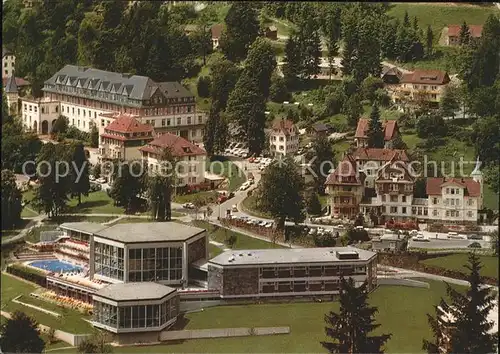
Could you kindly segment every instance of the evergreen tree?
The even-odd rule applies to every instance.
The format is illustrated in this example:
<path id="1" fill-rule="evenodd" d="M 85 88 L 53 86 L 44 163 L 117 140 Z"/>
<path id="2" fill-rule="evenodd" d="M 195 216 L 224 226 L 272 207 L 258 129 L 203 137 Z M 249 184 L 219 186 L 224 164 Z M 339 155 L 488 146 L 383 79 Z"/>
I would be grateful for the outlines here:
<path id="1" fill-rule="evenodd" d="M 204 147 L 208 155 L 212 156 L 217 154 L 223 152 L 227 144 L 228 136 L 228 128 L 226 120 L 223 113 L 217 111 L 214 107 L 218 107 L 216 102 L 212 104 L 207 122 L 205 127 L 204 138 Z"/>
<path id="2" fill-rule="evenodd" d="M 442 352 L 463 353 L 495 353 L 497 346 L 497 333 L 489 333 L 495 323 L 488 321 L 488 315 L 494 307 L 494 296 L 489 288 L 481 284 L 480 271 L 482 266 L 478 256 L 470 252 L 466 267 L 470 272 L 467 279 L 471 285 L 464 294 L 447 284 L 447 293 L 451 300 L 450 305 L 442 299 L 439 307 L 435 306 L 436 318 L 428 316 L 431 327 L 434 333 L 434 342 L 424 341 L 423 348 L 429 352 L 436 353 Z"/>
<path id="3" fill-rule="evenodd" d="M 297 40 L 299 44 L 299 50 L 301 61 L 299 75 L 301 79 L 308 79 L 320 72 L 319 66 L 321 62 L 320 59 L 322 54 L 321 49 L 321 40 L 318 28 L 318 22 L 314 15 L 313 11 L 309 7 L 305 7 L 306 10 L 301 14 L 301 19 L 298 25 L 297 36 Z"/>
<path id="4" fill-rule="evenodd" d="M 265 126 L 265 100 L 260 92 L 256 78 L 245 70 L 239 79 L 234 89 L 231 93 L 228 102 L 228 106 L 226 111 L 230 120 L 236 124 L 237 130 L 235 134 L 239 139 L 247 141 L 250 154 L 260 154 L 264 146 L 265 134 L 264 130 Z"/>
<path id="5" fill-rule="evenodd" d="M 469 44 L 471 40 L 471 36 L 469 28 L 466 22 L 464 21 L 462 25 L 461 25 L 459 37 L 459 44 L 462 45 L 467 45 Z"/>
<path id="6" fill-rule="evenodd" d="M 304 183 L 303 178 L 299 172 L 299 168 L 291 157 L 287 157 L 280 161 L 274 161 L 266 168 L 266 174 L 262 176 L 260 190 L 265 192 L 259 194 L 259 205 L 262 210 L 270 213 L 275 220 L 278 230 L 284 230 L 285 219 L 288 219 L 296 223 L 301 222 L 305 219 L 304 211 L 305 207 L 303 197 Z"/>
<path id="7" fill-rule="evenodd" d="M 245 61 L 244 70 L 245 70 L 256 78 L 259 84 L 259 89 L 262 96 L 266 98 L 268 97 L 271 83 L 271 77 L 276 68 L 276 57 L 273 49 L 269 41 L 265 38 L 259 37 L 251 44 Z"/>
<path id="8" fill-rule="evenodd" d="M 44 144 L 36 160 L 38 168 L 37 173 L 39 184 L 35 191 L 35 196 L 33 200 L 34 207 L 40 211 L 44 211 L 49 217 L 58 216 L 66 206 L 70 189 L 69 151 L 71 151 L 66 144 L 58 144 L 57 146 L 51 143 Z M 69 163 L 68 165 L 60 164 L 63 162 Z"/>
<path id="9" fill-rule="evenodd" d="M 220 60 L 211 66 L 211 75 L 212 79 L 211 92 L 212 103 L 215 107 L 216 111 L 221 111 L 226 109 L 229 94 L 234 90 L 240 74 L 238 67 L 233 62 L 226 60 Z"/>
<path id="10" fill-rule="evenodd" d="M 208 98 L 210 95 L 211 80 L 209 76 L 200 76 L 197 82 L 197 92 L 200 97 Z"/>
<path id="11" fill-rule="evenodd" d="M 71 197 L 78 196 L 78 202 L 77 206 L 81 204 L 81 195 L 89 196 L 88 195 L 90 189 L 89 174 L 89 162 L 87 159 L 85 152 L 84 146 L 81 142 L 73 145 L 72 148 L 73 152 L 71 162 L 71 178 L 72 182 L 71 187 Z"/>
<path id="12" fill-rule="evenodd" d="M 368 142 L 368 147 L 373 148 L 384 148 L 384 131 L 382 125 L 380 121 L 380 112 L 377 104 L 376 103 L 372 105 L 372 110 L 370 115 L 370 119 L 367 132 Z"/>
<path id="13" fill-rule="evenodd" d="M 45 347 L 45 343 L 40 334 L 36 320 L 22 312 L 18 311 L 15 311 L 11 318 L 6 320 L 6 321 L 1 327 L 0 346 L 3 352 L 10 353 L 42 353 Z"/>
<path id="14" fill-rule="evenodd" d="M 392 148 L 395 149 L 406 150 L 408 149 L 406 144 L 402 138 L 401 134 L 396 134 L 396 135 L 392 143 Z"/>
<path id="15" fill-rule="evenodd" d="M 485 165 L 496 164 L 499 158 L 500 144 L 498 137 L 500 134 L 498 123 L 498 117 L 491 116 L 478 119 L 473 125 L 473 131 L 471 135 L 471 139 L 474 144 L 476 150 L 476 154 Z"/>
<path id="16" fill-rule="evenodd" d="M 322 209 L 318 194 L 313 192 L 309 194 L 309 197 L 307 201 L 307 213 L 311 215 L 320 215 L 322 210 Z"/>
<path id="17" fill-rule="evenodd" d="M 94 124 L 93 123 L 90 132 L 90 144 L 92 148 L 97 148 L 99 144 L 99 131 L 96 125 Z"/>
<path id="18" fill-rule="evenodd" d="M 442 98 L 440 102 L 440 108 L 441 114 L 445 117 L 450 117 L 455 118 L 455 112 L 460 108 L 458 98 L 458 93 L 456 88 L 450 85 L 449 84 L 446 88 Z"/>
<path id="19" fill-rule="evenodd" d="M 319 136 L 314 140 L 312 148 L 312 154 L 311 158 L 314 159 L 311 163 L 311 168 L 315 174 L 315 183 L 316 189 L 320 194 L 324 194 L 325 187 L 324 185 L 327 177 L 330 173 L 330 170 L 334 168 L 335 164 L 335 156 L 332 145 L 329 140 L 327 136 Z"/>
<path id="20" fill-rule="evenodd" d="M 269 97 L 273 102 L 282 103 L 285 101 L 289 100 L 290 95 L 287 88 L 285 81 L 282 77 L 277 74 L 273 74 L 271 78 L 271 84 L 269 92 Z"/>
<path id="21" fill-rule="evenodd" d="M 245 1 L 233 2 L 225 18 L 226 28 L 222 35 L 220 47 L 222 51 L 229 60 L 236 62 L 243 60 L 246 56 L 250 45 L 254 42 L 258 35 L 259 29 L 259 23 L 257 17 L 257 13 L 251 3 Z"/>
<path id="22" fill-rule="evenodd" d="M 428 58 L 431 58 L 433 53 L 433 45 L 434 37 L 432 29 L 430 25 L 428 25 L 426 35 L 426 54 Z"/>
<path id="23" fill-rule="evenodd" d="M 338 4 L 334 3 L 325 4 L 325 10 L 326 12 L 323 17 L 320 18 L 321 23 L 320 23 L 322 34 L 326 37 L 327 55 L 330 61 L 331 60 L 338 55 L 339 48 L 338 43 L 341 37 L 341 8 Z"/>
<path id="24" fill-rule="evenodd" d="M 301 70 L 302 60 L 300 51 L 299 46 L 299 41 L 296 33 L 292 32 L 287 40 L 285 47 L 285 53 L 284 64 L 282 70 L 285 82 L 288 88 L 291 88 L 296 86 Z"/>
<path id="25" fill-rule="evenodd" d="M 326 335 L 332 339 L 332 342 L 320 342 L 327 349 L 329 353 L 383 353 L 383 348 L 386 342 L 391 338 L 392 334 L 384 334 L 376 336 L 369 336 L 370 333 L 381 325 L 375 323 L 374 315 L 378 311 L 376 307 L 369 307 L 368 300 L 367 282 L 363 283 L 360 287 L 356 288 L 354 280 L 351 278 L 345 279 L 341 277 L 340 292 L 340 309 L 339 314 L 331 311 L 325 316 L 325 321 L 327 325 L 325 328 Z"/>
<path id="26" fill-rule="evenodd" d="M 176 182 L 175 172 L 176 160 L 173 156 L 171 150 L 167 148 L 163 152 L 159 159 L 161 166 L 159 174 L 151 171 L 147 177 L 147 183 L 149 202 L 152 219 L 156 221 L 170 221 L 172 216 L 171 201 L 173 187 Z"/>
<path id="27" fill-rule="evenodd" d="M 16 180 L 15 176 L 11 170 L 2 170 L 1 175 L 1 191 L 2 229 L 11 229 L 18 225 L 21 219 L 22 205 L 22 193 L 16 184 Z"/>
<path id="28" fill-rule="evenodd" d="M 361 104 L 361 99 L 358 94 L 354 94 L 349 97 L 346 103 L 342 109 L 343 113 L 347 116 L 347 121 L 349 126 L 354 127 L 356 126 L 358 121 L 360 117 L 363 112 L 363 108 Z"/>

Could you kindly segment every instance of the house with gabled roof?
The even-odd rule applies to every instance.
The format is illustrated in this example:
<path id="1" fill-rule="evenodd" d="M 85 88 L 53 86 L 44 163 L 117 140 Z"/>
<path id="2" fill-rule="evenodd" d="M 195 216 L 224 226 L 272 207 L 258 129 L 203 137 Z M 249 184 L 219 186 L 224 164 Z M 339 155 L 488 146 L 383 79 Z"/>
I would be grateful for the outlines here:
<path id="1" fill-rule="evenodd" d="M 400 135 L 399 128 L 396 120 L 387 120 L 382 123 L 384 134 L 384 148 L 389 149 L 393 148 L 393 143 L 396 137 Z M 367 133 L 369 126 L 369 119 L 362 118 L 358 120 L 358 123 L 354 138 L 357 147 L 368 147 L 368 138 Z"/>
<path id="2" fill-rule="evenodd" d="M 273 156 L 280 156 L 291 155 L 295 154 L 298 150 L 299 146 L 299 133 L 297 128 L 294 123 L 290 120 L 286 119 L 276 119 L 273 123 L 271 131 L 270 129 L 269 137 L 270 151 Z"/>
<path id="3" fill-rule="evenodd" d="M 450 46 L 456 46 L 460 44 L 461 25 L 453 24 L 447 26 L 443 29 L 445 40 L 445 45 Z M 471 39 L 477 39 L 481 37 L 483 28 L 483 25 L 467 25 L 470 35 Z"/>
<path id="4" fill-rule="evenodd" d="M 202 185 L 205 181 L 205 164 L 207 154 L 205 150 L 183 138 L 179 136 L 168 133 L 163 133 L 138 150 L 142 155 L 142 159 L 147 165 L 150 172 L 155 172 L 162 173 L 162 158 L 167 150 L 175 160 L 176 162 L 176 185 L 179 187 L 190 185 Z"/>
<path id="5" fill-rule="evenodd" d="M 121 113 L 114 115 L 110 124 L 104 127 L 100 127 L 99 152 L 99 157 L 100 161 L 111 159 L 127 160 L 128 161 L 141 159 L 142 155 L 139 149 L 154 139 L 154 128 L 150 125 L 139 122 L 135 116 L 128 114 Z"/>

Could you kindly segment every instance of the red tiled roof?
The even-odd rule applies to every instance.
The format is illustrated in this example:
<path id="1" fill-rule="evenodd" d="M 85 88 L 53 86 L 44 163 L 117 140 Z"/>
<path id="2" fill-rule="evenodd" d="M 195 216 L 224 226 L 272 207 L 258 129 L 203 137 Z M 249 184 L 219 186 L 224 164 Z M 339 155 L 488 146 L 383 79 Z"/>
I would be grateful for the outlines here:
<path id="1" fill-rule="evenodd" d="M 457 185 L 466 189 L 466 195 L 473 197 L 479 197 L 481 193 L 480 187 L 480 183 L 475 181 L 471 178 L 450 178 L 450 179 L 434 177 L 431 177 L 426 179 L 426 193 L 429 195 L 441 195 L 441 187 L 448 185 Z"/>
<path id="2" fill-rule="evenodd" d="M 346 155 L 336 168 L 333 173 L 329 174 L 326 180 L 325 185 L 345 184 L 354 185 L 359 185 L 362 183 L 358 175 L 357 165 L 355 159 L 350 155 Z M 344 182 L 339 179 L 343 177 L 353 177 L 356 179 L 351 182 Z"/>
<path id="3" fill-rule="evenodd" d="M 212 39 L 220 39 L 222 33 L 223 27 L 223 25 L 221 24 L 214 24 L 211 28 L 211 33 Z"/>
<path id="4" fill-rule="evenodd" d="M 397 130 L 397 121 L 393 120 L 385 121 L 382 124 L 384 131 L 384 141 L 388 141 L 394 138 L 394 135 Z M 369 125 L 369 119 L 363 118 L 359 119 L 355 135 L 355 138 L 367 138 L 366 132 L 367 132 Z"/>
<path id="5" fill-rule="evenodd" d="M 15 77 L 15 80 L 16 84 L 18 87 L 27 86 L 31 84 L 30 82 L 24 79 L 19 77 Z M 2 78 L 2 87 L 6 87 L 7 82 L 9 78 L 7 76 L 6 78 Z"/>
<path id="6" fill-rule="evenodd" d="M 468 25 L 469 31 L 472 37 L 477 37 L 475 38 L 481 37 L 482 32 L 483 28 L 483 25 Z M 460 36 L 461 29 L 461 25 L 448 25 L 448 36 L 456 36 L 456 37 Z"/>
<path id="7" fill-rule="evenodd" d="M 404 74 L 401 80 L 401 83 L 426 84 L 444 84 L 449 83 L 450 79 L 447 72 L 439 70 L 428 70 L 418 69 L 413 72 Z"/>
<path id="8" fill-rule="evenodd" d="M 159 154 L 166 148 L 170 148 L 173 156 L 177 157 L 192 156 L 206 155 L 206 151 L 183 138 L 179 136 L 168 133 L 164 133 L 149 143 L 145 146 L 140 148 L 139 151 L 149 152 L 155 154 Z"/>
<path id="9" fill-rule="evenodd" d="M 109 131 L 121 133 L 139 133 L 152 132 L 154 128 L 150 125 L 144 124 L 140 122 L 131 115 L 127 114 L 121 114 L 116 117 L 105 129 L 106 132 Z"/>
<path id="10" fill-rule="evenodd" d="M 281 131 L 285 133 L 286 135 L 289 134 L 289 131 L 294 129 L 294 124 L 291 120 L 285 119 L 276 119 L 273 123 L 272 127 L 273 131 Z"/>
<path id="11" fill-rule="evenodd" d="M 370 160 L 387 161 L 394 160 L 409 161 L 408 157 L 404 150 L 379 148 L 363 148 L 361 147 L 354 151 L 353 156 L 355 159 L 364 160 Z"/>

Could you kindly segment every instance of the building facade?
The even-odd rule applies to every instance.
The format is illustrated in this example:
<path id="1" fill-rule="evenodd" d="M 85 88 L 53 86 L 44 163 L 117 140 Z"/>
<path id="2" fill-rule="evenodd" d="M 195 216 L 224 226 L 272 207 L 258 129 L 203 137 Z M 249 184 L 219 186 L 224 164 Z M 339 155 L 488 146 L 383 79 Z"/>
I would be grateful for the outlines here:
<path id="1" fill-rule="evenodd" d="M 201 148 L 178 136 L 168 133 L 164 133 L 144 146 L 139 149 L 143 160 L 149 168 L 149 171 L 161 171 L 162 158 L 166 150 L 169 151 L 172 156 L 176 161 L 176 186 L 194 185 L 198 185 L 205 182 L 205 170 L 206 152 Z"/>
<path id="2" fill-rule="evenodd" d="M 392 149 L 394 141 L 399 134 L 400 137 L 399 127 L 396 120 L 389 120 L 382 123 L 384 135 L 384 148 L 388 149 Z M 369 119 L 359 119 L 354 139 L 357 148 L 361 147 L 365 148 L 368 147 L 368 138 L 367 133 L 369 126 Z"/>
<path id="3" fill-rule="evenodd" d="M 135 282 L 156 282 L 167 285 L 183 286 L 188 284 L 189 264 L 201 259 L 208 259 L 208 246 L 206 230 L 180 224 L 170 223 L 167 228 L 164 223 L 138 223 L 136 224 L 117 224 L 94 233 L 92 239 L 90 247 L 90 277 L 110 283 Z"/>
<path id="4" fill-rule="evenodd" d="M 369 251 L 347 247 L 330 248 L 279 249 L 227 251 L 210 260 L 208 264 L 208 287 L 219 291 L 221 298 L 234 299 L 242 298 L 303 297 L 339 294 L 340 276 L 354 278 L 356 286 L 360 286 L 363 282 L 368 281 L 368 290 L 373 290 L 377 286 L 376 254 Z"/>
<path id="5" fill-rule="evenodd" d="M 329 175 L 326 181 L 326 193 L 330 196 L 329 200 L 331 216 L 335 218 L 355 218 L 360 212 L 359 206 L 363 198 L 365 174 L 358 170 L 355 159 L 350 155 L 346 155 L 336 168 L 333 173 Z"/>
<path id="6" fill-rule="evenodd" d="M 67 65 L 45 82 L 43 90 L 45 99 L 60 103 L 60 114 L 66 116 L 69 120 L 69 125 L 74 126 L 83 131 L 89 132 L 93 124 L 104 126 L 108 120 L 106 116 L 100 117 L 104 113 L 126 113 L 135 115 L 141 123 L 149 124 L 154 127 L 157 133 L 166 132 L 171 132 L 191 141 L 201 142 L 203 137 L 203 129 L 206 119 L 205 113 L 197 110 L 194 95 L 178 82 L 156 82 L 148 77 L 123 73 L 118 73 L 71 65 Z M 44 122 L 37 122 L 39 126 Z"/>
<path id="7" fill-rule="evenodd" d="M 352 154 L 352 156 L 356 162 L 356 165 L 359 170 L 364 173 L 366 177 L 364 180 L 364 186 L 368 188 L 375 188 L 375 180 L 377 179 L 380 168 L 390 161 L 401 161 L 406 163 L 410 161 L 404 150 L 375 148 L 357 148 Z"/>
<path id="8" fill-rule="evenodd" d="M 20 115 L 25 129 L 44 135 L 50 134 L 57 119 L 61 114 L 60 109 L 60 103 L 47 97 L 36 99 L 25 97 L 21 99 L 21 110 Z"/>
<path id="9" fill-rule="evenodd" d="M 13 52 L 3 47 L 2 48 L 2 78 L 7 78 L 13 75 L 15 70 L 15 64 L 16 58 Z"/>
<path id="10" fill-rule="evenodd" d="M 275 157 L 280 156 L 293 155 L 298 151 L 299 145 L 299 134 L 298 130 L 292 121 L 283 119 L 279 119 L 274 122 L 271 130 L 269 136 L 270 153 Z"/>
<path id="11" fill-rule="evenodd" d="M 112 284 L 97 291 L 93 296 L 93 325 L 114 334 L 114 339 L 121 344 L 137 343 L 141 341 L 150 342 L 159 342 L 159 333 L 175 323 L 179 314 L 179 297 L 176 289 L 152 282 L 132 283 Z"/>
<path id="12" fill-rule="evenodd" d="M 402 105 L 417 105 L 427 104 L 431 107 L 438 107 L 447 86 L 450 82 L 450 78 L 447 72 L 439 70 L 422 70 L 420 69 L 413 72 L 403 74 L 398 84 L 391 84 L 391 89 L 389 92 L 394 103 Z"/>
<path id="13" fill-rule="evenodd" d="M 478 210 L 482 209 L 482 181 L 477 180 L 477 178 L 428 178 L 426 184 L 426 192 L 428 195 L 428 222 L 443 222 L 449 224 L 461 224 L 476 223 L 478 219 Z"/>
<path id="14" fill-rule="evenodd" d="M 101 161 L 109 159 L 132 160 L 140 160 L 142 155 L 139 149 L 154 139 L 154 130 L 151 125 L 140 123 L 134 116 L 127 114 L 118 114 L 113 116 L 110 124 L 104 127 L 99 128 L 100 137 L 99 142 L 99 158 Z"/>

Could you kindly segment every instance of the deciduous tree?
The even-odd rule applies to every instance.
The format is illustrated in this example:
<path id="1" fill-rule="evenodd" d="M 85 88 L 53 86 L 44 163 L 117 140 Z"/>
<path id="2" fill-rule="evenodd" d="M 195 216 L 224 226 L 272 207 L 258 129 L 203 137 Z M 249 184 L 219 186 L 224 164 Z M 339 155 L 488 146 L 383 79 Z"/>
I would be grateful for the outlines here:
<path id="1" fill-rule="evenodd" d="M 11 170 L 2 170 L 1 175 L 1 191 L 2 229 L 9 229 L 18 225 L 21 219 L 22 205 L 22 193 L 16 184 L 16 180 L 15 176 Z"/>
<path id="2" fill-rule="evenodd" d="M 74 196 L 78 197 L 78 205 L 82 204 L 81 203 L 81 198 L 82 194 L 87 197 L 90 189 L 89 174 L 89 162 L 87 159 L 83 143 L 79 142 L 72 145 L 71 172 L 71 196 L 74 197 Z"/>
<path id="3" fill-rule="evenodd" d="M 0 346 L 3 352 L 10 353 L 42 353 L 45 347 L 45 343 L 40 334 L 37 321 L 22 312 L 17 311 L 13 313 L 12 318 L 8 319 L 1 327 Z"/>
<path id="4" fill-rule="evenodd" d="M 301 222 L 305 219 L 303 194 L 304 188 L 304 182 L 303 178 L 299 173 L 299 168 L 291 157 L 287 157 L 280 161 L 273 161 L 266 169 L 266 173 L 261 180 L 261 189 L 266 193 L 261 193 L 259 203 L 260 207 L 265 211 L 270 213 L 276 221 L 277 229 L 284 230 L 284 225 L 286 218 L 296 223 Z"/>

